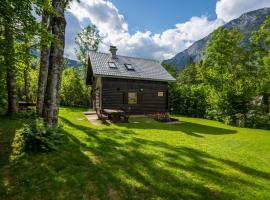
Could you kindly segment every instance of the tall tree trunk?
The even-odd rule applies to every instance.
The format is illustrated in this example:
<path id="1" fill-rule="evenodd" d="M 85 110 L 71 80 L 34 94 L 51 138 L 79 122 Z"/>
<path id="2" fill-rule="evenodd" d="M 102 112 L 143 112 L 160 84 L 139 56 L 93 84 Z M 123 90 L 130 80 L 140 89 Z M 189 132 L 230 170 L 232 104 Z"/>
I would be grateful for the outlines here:
<path id="1" fill-rule="evenodd" d="M 268 98 L 268 113 L 270 113 L 270 95 Z"/>
<path id="2" fill-rule="evenodd" d="M 49 45 L 46 45 L 45 42 L 44 38 L 42 39 L 41 40 L 41 47 L 40 66 L 38 83 L 37 102 L 36 110 L 39 115 L 42 115 L 44 100 L 45 88 L 46 90 L 47 77 L 49 62 L 49 51 L 50 53 Z M 50 17 L 48 11 L 45 9 L 44 9 L 42 17 L 42 24 L 46 27 L 48 32 L 50 32 L 51 29 L 50 24 Z"/>
<path id="3" fill-rule="evenodd" d="M 9 67 L 7 73 L 7 82 L 8 100 L 8 113 L 17 113 L 18 111 L 17 93 L 16 82 L 16 78 L 15 69 L 11 67 Z"/>
<path id="4" fill-rule="evenodd" d="M 5 27 L 4 33 L 5 41 L 6 41 L 5 48 L 5 53 L 4 58 L 5 66 L 7 70 L 7 77 L 6 82 L 7 86 L 8 98 L 8 113 L 17 113 L 18 111 L 17 93 L 16 82 L 16 75 L 15 70 L 16 72 L 14 61 L 14 53 L 15 55 L 14 46 L 14 38 L 12 32 L 9 28 L 9 24 L 8 23 Z"/>
<path id="5" fill-rule="evenodd" d="M 51 21 L 52 33 L 57 41 L 53 41 L 51 44 L 49 60 L 49 64 L 46 89 L 44 100 L 44 121 L 48 127 L 58 127 L 58 117 L 60 98 L 60 93 L 62 73 L 63 63 L 63 57 L 65 42 L 65 29 L 66 23 L 64 15 L 65 4 L 65 0 L 53 0 L 52 4 L 57 13 L 53 13 Z"/>
<path id="6" fill-rule="evenodd" d="M 24 70 L 24 83 L 25 97 L 25 101 L 27 102 L 31 102 L 32 100 L 31 95 L 32 97 L 30 88 L 29 75 L 28 68 Z"/>

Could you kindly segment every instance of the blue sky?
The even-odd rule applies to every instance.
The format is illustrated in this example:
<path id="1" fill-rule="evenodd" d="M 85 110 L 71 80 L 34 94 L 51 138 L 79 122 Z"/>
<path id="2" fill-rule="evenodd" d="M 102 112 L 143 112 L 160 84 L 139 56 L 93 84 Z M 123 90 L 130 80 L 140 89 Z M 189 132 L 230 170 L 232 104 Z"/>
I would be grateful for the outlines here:
<path id="1" fill-rule="evenodd" d="M 216 4 L 216 0 L 187 0 L 185 1 L 177 0 L 118 0 L 111 0 L 119 10 L 119 12 L 123 14 L 130 27 L 130 32 L 134 33 L 138 30 L 149 30 L 153 32 L 158 33 L 163 31 L 175 25 L 175 24 L 188 21 L 192 16 L 198 16 L 207 15 L 209 18 L 211 20 L 216 18 L 215 8 Z"/>
<path id="2" fill-rule="evenodd" d="M 219 27 L 246 12 L 266 7 L 270 7 L 270 0 L 80 0 L 80 2 L 74 1 L 70 2 L 70 7 L 66 13 L 67 26 L 66 29 L 66 39 L 65 56 L 76 59 L 74 52 L 75 45 L 74 40 L 76 35 L 81 31 L 83 27 L 90 23 L 94 23 L 100 31 L 102 37 L 102 41 L 99 46 L 99 51 L 108 52 L 109 46 L 115 44 L 118 48 L 118 53 L 122 55 L 135 56 L 155 59 L 160 61 L 171 57 L 187 48 L 196 41 L 206 36 Z"/>

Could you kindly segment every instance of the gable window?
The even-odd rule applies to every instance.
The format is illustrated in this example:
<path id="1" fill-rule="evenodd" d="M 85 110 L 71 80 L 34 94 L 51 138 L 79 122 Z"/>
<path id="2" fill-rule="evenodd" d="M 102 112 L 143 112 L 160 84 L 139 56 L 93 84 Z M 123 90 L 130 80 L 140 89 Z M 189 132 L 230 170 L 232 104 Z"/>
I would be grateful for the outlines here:
<path id="1" fill-rule="evenodd" d="M 115 63 L 113 62 L 108 62 L 109 67 L 112 68 L 116 69 L 117 67 Z"/>
<path id="2" fill-rule="evenodd" d="M 134 71 L 135 70 L 134 67 L 130 64 L 125 64 L 125 66 L 127 69 L 128 70 Z"/>
<path id="3" fill-rule="evenodd" d="M 158 97 L 163 97 L 164 96 L 164 92 L 160 91 L 158 93 Z"/>
<path id="4" fill-rule="evenodd" d="M 137 92 L 128 92 L 128 104 L 137 104 Z"/>

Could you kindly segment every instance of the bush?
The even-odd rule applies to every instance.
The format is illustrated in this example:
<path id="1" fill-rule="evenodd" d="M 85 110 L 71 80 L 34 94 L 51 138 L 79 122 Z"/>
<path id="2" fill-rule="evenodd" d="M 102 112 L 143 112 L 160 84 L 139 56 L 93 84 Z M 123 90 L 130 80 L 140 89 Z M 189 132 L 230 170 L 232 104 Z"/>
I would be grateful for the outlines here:
<path id="1" fill-rule="evenodd" d="M 252 128 L 256 128 L 269 129 L 270 131 L 270 113 L 266 114 L 265 114 L 258 110 L 250 110 L 246 116 L 246 127 Z"/>
<path id="2" fill-rule="evenodd" d="M 85 80 L 84 79 L 80 73 L 80 69 L 70 68 L 68 68 L 63 71 L 62 85 L 61 88 L 61 105 L 68 106 L 88 106 L 90 102 L 90 87 L 85 84 Z"/>
<path id="3" fill-rule="evenodd" d="M 43 119 L 42 121 L 39 117 L 32 122 L 32 123 L 24 125 L 23 129 L 22 130 L 22 134 L 24 142 L 24 149 L 27 151 L 35 151 L 33 152 L 44 151 L 57 150 L 57 145 L 61 144 L 62 143 L 64 138 L 64 134 L 61 133 L 61 129 L 59 128 L 47 128 L 44 124 Z"/>
<path id="4" fill-rule="evenodd" d="M 203 88 L 198 85 L 170 85 L 169 92 L 169 105 L 171 113 L 176 114 L 180 114 L 192 117 L 202 117 L 205 115 L 206 105 L 205 97 L 204 93 Z"/>

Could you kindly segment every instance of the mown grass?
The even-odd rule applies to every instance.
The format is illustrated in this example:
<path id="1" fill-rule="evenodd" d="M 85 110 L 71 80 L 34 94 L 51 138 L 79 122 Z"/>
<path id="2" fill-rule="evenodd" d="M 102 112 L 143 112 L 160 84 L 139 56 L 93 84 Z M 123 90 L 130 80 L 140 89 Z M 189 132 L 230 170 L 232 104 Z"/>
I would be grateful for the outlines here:
<path id="1" fill-rule="evenodd" d="M 71 108 L 62 108 L 60 114 L 61 124 L 65 133 L 68 137 L 68 141 L 55 152 L 39 154 L 25 154 L 19 155 L 11 144 L 16 140 L 16 132 L 25 121 L 6 118 L 0 118 L 0 199 L 149 199 L 237 199 L 270 199 L 270 131 L 250 129 L 244 129 L 232 127 L 213 121 L 175 116 L 180 118 L 183 124 L 163 124 L 147 118 L 132 118 L 128 124 L 104 125 L 96 127 L 90 124 L 84 117 L 82 113 L 85 109 Z"/>

